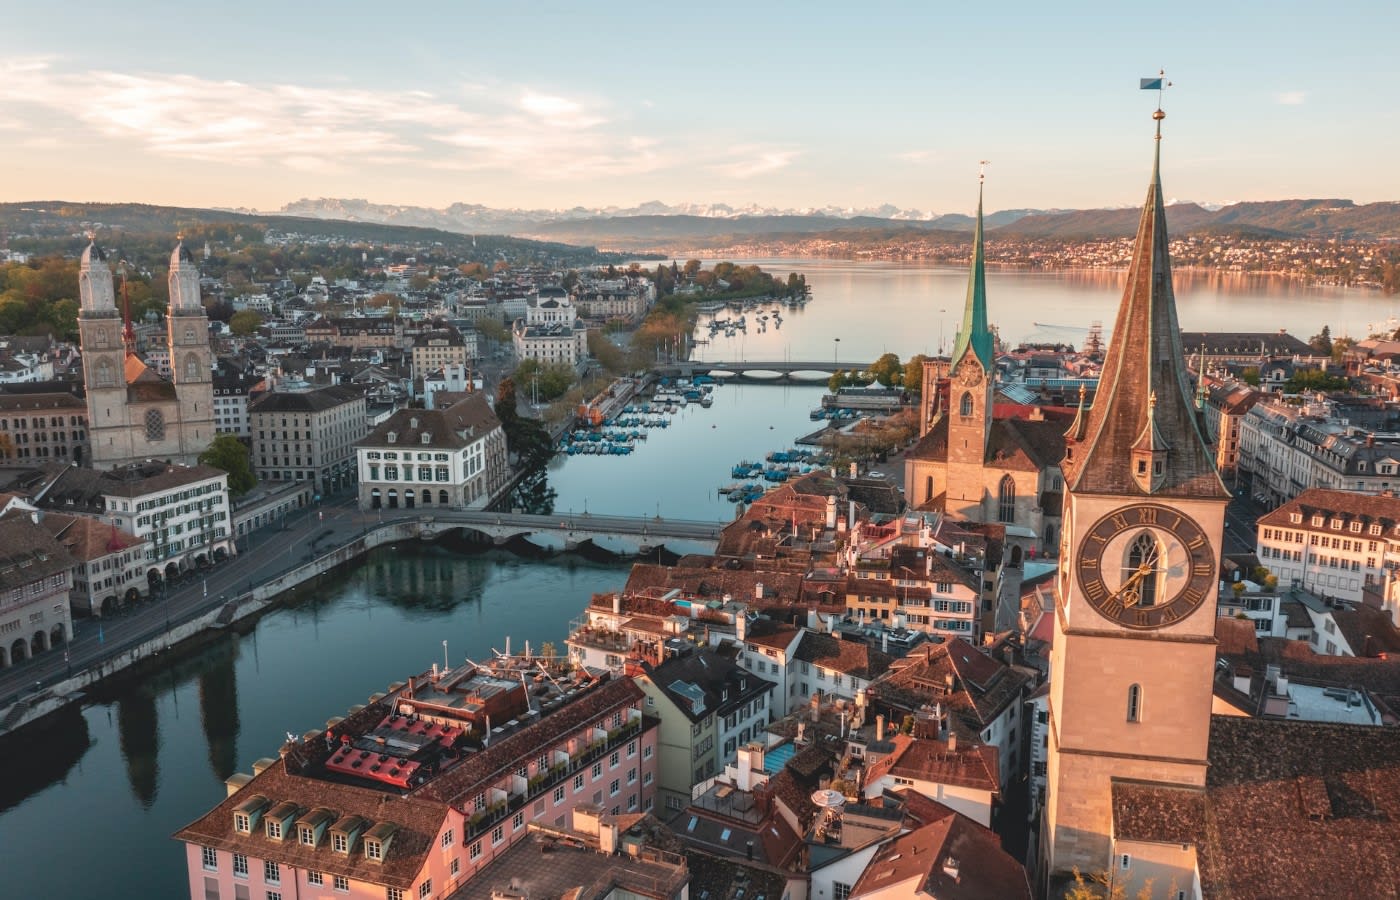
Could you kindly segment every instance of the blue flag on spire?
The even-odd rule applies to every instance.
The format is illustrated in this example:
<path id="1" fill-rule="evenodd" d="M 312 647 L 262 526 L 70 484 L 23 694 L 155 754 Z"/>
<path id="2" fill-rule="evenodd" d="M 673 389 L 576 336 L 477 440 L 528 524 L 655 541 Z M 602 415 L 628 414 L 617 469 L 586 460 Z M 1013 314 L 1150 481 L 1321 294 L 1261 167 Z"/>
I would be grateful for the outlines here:
<path id="1" fill-rule="evenodd" d="M 1163 77 L 1157 77 L 1155 78 L 1140 78 L 1140 89 L 1145 90 L 1161 90 L 1163 87 Z"/>

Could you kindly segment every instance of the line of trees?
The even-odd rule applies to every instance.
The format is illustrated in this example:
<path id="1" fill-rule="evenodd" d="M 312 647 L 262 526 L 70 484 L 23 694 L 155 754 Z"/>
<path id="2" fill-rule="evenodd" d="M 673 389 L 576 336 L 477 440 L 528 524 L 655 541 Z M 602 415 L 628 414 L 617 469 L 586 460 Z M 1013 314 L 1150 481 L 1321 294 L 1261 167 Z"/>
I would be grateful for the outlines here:
<path id="1" fill-rule="evenodd" d="M 901 388 L 910 394 L 917 395 L 921 393 L 923 378 L 923 366 L 928 357 L 924 354 L 915 354 L 906 362 L 901 362 L 897 354 L 885 353 L 864 371 L 838 369 L 828 381 L 828 389 L 834 393 L 842 387 L 857 386 L 867 386 L 877 383 L 886 388 Z"/>

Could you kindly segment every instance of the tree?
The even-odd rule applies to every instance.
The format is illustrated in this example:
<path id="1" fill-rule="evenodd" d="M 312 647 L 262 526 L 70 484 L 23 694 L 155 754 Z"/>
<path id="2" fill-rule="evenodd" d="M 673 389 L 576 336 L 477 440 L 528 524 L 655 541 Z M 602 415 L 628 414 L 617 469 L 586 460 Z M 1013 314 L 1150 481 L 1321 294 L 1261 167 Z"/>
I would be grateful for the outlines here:
<path id="1" fill-rule="evenodd" d="M 894 386 L 902 377 L 904 368 L 897 355 L 893 353 L 885 353 L 870 367 L 869 374 L 884 387 L 888 388 Z"/>
<path id="2" fill-rule="evenodd" d="M 1319 334 L 1313 336 L 1309 341 L 1309 345 L 1317 354 L 1330 357 L 1333 352 L 1333 345 L 1330 333 L 1330 326 L 1324 325 Z"/>
<path id="3" fill-rule="evenodd" d="M 229 329 L 236 335 L 245 337 L 254 334 L 261 325 L 263 320 L 260 314 L 256 310 L 246 309 L 234 313 L 229 320 Z"/>
<path id="4" fill-rule="evenodd" d="M 477 331 L 489 340 L 496 342 L 502 342 L 509 339 L 509 333 L 504 325 L 500 320 L 488 316 L 476 319 L 475 326 Z"/>
<path id="5" fill-rule="evenodd" d="M 834 394 L 839 392 L 839 389 L 847 383 L 846 374 L 844 370 L 838 369 L 830 377 L 827 385 L 829 392 Z"/>
<path id="6" fill-rule="evenodd" d="M 228 486 L 231 495 L 236 497 L 245 494 L 256 485 L 256 479 L 251 466 L 249 449 L 231 433 L 218 436 L 199 457 L 199 462 L 221 470 L 228 474 Z"/>
<path id="7" fill-rule="evenodd" d="M 1256 365 L 1244 368 L 1241 372 L 1241 379 L 1252 386 L 1257 386 L 1261 383 L 1260 370 Z"/>
<path id="8" fill-rule="evenodd" d="M 916 354 L 905 364 L 903 378 L 903 386 L 910 394 L 917 395 L 921 394 L 923 385 L 923 368 L 927 357 L 923 354 Z"/>

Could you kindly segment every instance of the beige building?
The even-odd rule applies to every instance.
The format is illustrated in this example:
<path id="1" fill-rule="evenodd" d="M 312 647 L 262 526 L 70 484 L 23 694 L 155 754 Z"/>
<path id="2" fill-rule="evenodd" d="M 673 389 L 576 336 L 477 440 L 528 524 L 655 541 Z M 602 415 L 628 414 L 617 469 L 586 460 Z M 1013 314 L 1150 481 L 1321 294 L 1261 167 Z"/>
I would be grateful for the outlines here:
<path id="1" fill-rule="evenodd" d="M 91 464 L 98 468 L 109 468 L 154 459 L 193 465 L 216 436 L 212 382 L 212 356 L 207 315 L 201 301 L 198 266 L 181 243 L 170 257 L 165 357 L 169 359 L 170 375 L 163 378 L 138 355 L 133 340 L 124 332 L 115 301 L 112 273 L 101 250 L 92 242 L 82 255 L 79 272 L 80 308 L 79 325 L 91 449 Z"/>
<path id="2" fill-rule="evenodd" d="M 307 390 L 279 390 L 266 393 L 249 405 L 249 419 L 252 438 L 252 462 L 259 479 L 266 481 L 308 481 L 320 492 L 332 491 L 352 484 L 355 466 L 355 444 L 366 435 L 366 396 L 360 391 L 351 387 L 332 386 Z"/>
<path id="3" fill-rule="evenodd" d="M 431 373 L 450 365 L 463 366 L 476 355 L 474 335 L 469 348 L 467 339 L 454 328 L 449 327 L 425 332 L 414 337 L 411 349 L 412 378 L 422 379 Z"/>
<path id="4" fill-rule="evenodd" d="M 74 616 L 101 617 L 148 595 L 151 585 L 147 577 L 150 542 L 92 517 L 47 511 L 41 514 L 40 523 L 74 558 L 70 604 Z"/>
<path id="5" fill-rule="evenodd" d="M 1381 496 L 1313 488 L 1258 519 L 1257 552 L 1258 561 L 1277 577 L 1280 588 L 1296 586 L 1323 596 L 1359 602 L 1366 588 L 1379 589 L 1400 565 L 1400 500 L 1393 496 Z"/>
<path id="6" fill-rule="evenodd" d="M 66 644 L 72 635 L 69 595 L 75 561 L 50 533 L 35 522 L 30 511 L 17 510 L 0 517 L 0 668 L 5 668 Z"/>
<path id="7" fill-rule="evenodd" d="M 32 394 L 0 394 L 0 462 L 25 464 L 49 461 L 81 463 L 88 458 L 87 410 L 85 402 L 72 394 L 55 392 Z"/>
<path id="8" fill-rule="evenodd" d="M 396 412 L 355 446 L 360 508 L 365 510 L 387 508 L 481 509 L 506 486 L 509 477 L 505 433 L 484 394 L 472 393 L 443 410 L 404 409 Z"/>

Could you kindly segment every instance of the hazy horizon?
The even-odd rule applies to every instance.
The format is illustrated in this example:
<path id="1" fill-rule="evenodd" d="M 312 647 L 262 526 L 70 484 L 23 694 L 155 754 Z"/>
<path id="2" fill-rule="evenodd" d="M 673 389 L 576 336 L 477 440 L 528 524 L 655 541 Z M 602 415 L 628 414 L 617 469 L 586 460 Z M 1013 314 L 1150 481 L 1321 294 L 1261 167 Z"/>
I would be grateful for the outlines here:
<path id="1" fill-rule="evenodd" d="M 1384 89 L 1400 71 L 1389 41 L 1400 16 L 1394 5 L 1359 1 L 1345 10 L 1287 3 L 1130 8 L 1101 2 L 1054 8 L 1017 3 L 993 15 L 903 3 L 793 9 L 717 2 L 697 13 L 628 2 L 597 8 L 561 3 L 507 5 L 419 4 L 410 16 L 389 16 L 367 3 L 341 3 L 333 13 L 254 0 L 234 7 L 199 7 L 178 15 L 149 2 L 90 9 L 78 17 L 38 11 L 12 19 L 0 121 L 3 201 L 60 200 L 275 210 L 303 198 L 363 199 L 380 204 L 442 208 L 457 202 L 504 209 L 633 207 L 651 201 L 792 209 L 899 207 L 936 215 L 973 210 L 978 159 L 988 159 L 987 209 L 1109 209 L 1138 203 L 1151 164 L 1154 93 L 1137 90 L 1138 79 L 1167 67 L 1163 169 L 1168 196 L 1208 205 L 1295 198 L 1396 199 L 1386 150 L 1400 142 L 1400 119 Z"/>

